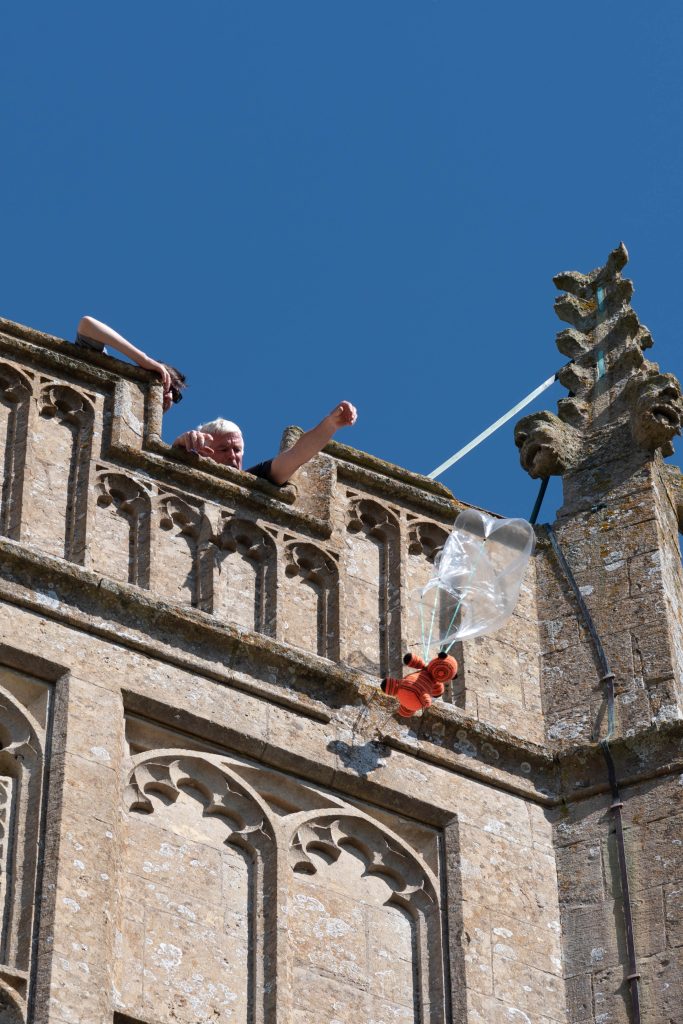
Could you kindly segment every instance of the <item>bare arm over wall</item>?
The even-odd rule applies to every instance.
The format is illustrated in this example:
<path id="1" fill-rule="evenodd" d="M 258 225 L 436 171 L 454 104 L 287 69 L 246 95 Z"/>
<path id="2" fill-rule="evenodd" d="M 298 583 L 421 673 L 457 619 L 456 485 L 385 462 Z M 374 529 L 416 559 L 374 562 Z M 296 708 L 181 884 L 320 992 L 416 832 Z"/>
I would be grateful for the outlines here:
<path id="1" fill-rule="evenodd" d="M 345 426 L 351 426 L 356 422 L 357 412 L 354 406 L 346 400 L 338 405 L 315 427 L 303 434 L 291 448 L 281 453 L 272 460 L 270 477 L 278 484 L 285 484 L 294 472 L 316 455 L 332 438 L 338 429 Z"/>

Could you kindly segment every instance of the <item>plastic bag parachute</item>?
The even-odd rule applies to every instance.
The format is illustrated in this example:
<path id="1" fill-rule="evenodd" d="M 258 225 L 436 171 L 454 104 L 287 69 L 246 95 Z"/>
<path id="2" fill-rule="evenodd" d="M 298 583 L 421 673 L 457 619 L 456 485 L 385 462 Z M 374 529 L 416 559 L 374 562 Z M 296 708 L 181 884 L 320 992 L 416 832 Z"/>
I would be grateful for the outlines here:
<path id="1" fill-rule="evenodd" d="M 497 519 L 478 510 L 466 509 L 459 514 L 452 530 L 435 562 L 435 572 L 424 588 L 413 596 L 413 600 L 424 659 L 428 660 L 441 651 L 448 652 L 456 641 L 474 638 L 498 630 L 511 615 L 518 600 L 523 576 L 535 544 L 535 533 L 530 523 L 522 519 Z"/>

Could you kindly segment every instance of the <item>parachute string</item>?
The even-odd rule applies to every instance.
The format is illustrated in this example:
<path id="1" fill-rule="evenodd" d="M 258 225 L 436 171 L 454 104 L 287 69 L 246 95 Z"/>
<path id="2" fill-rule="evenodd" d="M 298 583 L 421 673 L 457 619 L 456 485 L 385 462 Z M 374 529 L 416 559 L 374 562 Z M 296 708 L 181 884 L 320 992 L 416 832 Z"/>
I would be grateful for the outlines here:
<path id="1" fill-rule="evenodd" d="M 430 627 L 429 636 L 424 656 L 425 661 L 429 661 L 429 649 L 431 645 L 432 638 L 438 603 L 438 591 L 436 591 L 436 595 L 433 606 Z"/>
<path id="2" fill-rule="evenodd" d="M 428 661 L 428 649 L 425 643 L 425 636 L 424 615 L 422 601 L 420 601 L 419 606 L 419 610 L 421 630 L 421 643 L 423 654 L 423 660 Z"/>
<path id="3" fill-rule="evenodd" d="M 449 634 L 461 607 L 468 589 L 471 583 L 484 551 L 486 537 L 482 541 L 479 553 L 465 586 L 462 591 L 461 596 L 457 604 L 450 622 L 446 631 L 446 636 Z M 447 655 L 458 638 L 454 637 L 450 644 L 445 649 Z"/>

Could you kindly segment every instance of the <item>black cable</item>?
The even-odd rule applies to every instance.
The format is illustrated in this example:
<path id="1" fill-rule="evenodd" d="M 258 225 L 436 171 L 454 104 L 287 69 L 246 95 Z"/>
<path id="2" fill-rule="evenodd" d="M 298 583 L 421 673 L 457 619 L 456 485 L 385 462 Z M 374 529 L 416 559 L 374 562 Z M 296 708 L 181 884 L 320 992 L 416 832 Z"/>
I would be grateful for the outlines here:
<path id="1" fill-rule="evenodd" d="M 531 525 L 535 524 L 546 492 L 549 480 L 549 476 L 542 479 L 538 494 L 529 521 Z"/>
<path id="2" fill-rule="evenodd" d="M 621 799 L 616 771 L 609 744 L 614 731 L 614 674 L 611 670 L 600 639 L 587 606 L 579 589 L 571 569 L 563 554 L 551 525 L 546 523 L 545 528 L 556 557 L 574 594 L 586 626 L 592 639 L 603 675 L 601 681 L 606 685 L 608 709 L 608 736 L 599 743 L 606 763 L 612 798 L 610 809 L 614 815 L 621 888 L 629 968 L 628 980 L 633 1013 L 634 1024 L 641 1024 L 639 982 L 640 976 L 636 956 L 633 925 L 633 917 L 624 839 L 622 813 L 623 803 Z"/>

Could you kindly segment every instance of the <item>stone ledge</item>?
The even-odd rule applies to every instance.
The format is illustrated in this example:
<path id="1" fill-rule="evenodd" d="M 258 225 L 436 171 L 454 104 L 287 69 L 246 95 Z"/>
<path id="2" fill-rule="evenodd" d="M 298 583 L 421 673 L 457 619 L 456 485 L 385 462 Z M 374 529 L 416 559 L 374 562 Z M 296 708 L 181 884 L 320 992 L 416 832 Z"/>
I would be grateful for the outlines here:
<path id="1" fill-rule="evenodd" d="M 132 585 L 112 581 L 78 565 L 36 551 L 20 543 L 0 538 L 0 598 L 82 631 L 179 666 L 320 721 L 330 722 L 343 707 L 367 708 L 370 703 L 383 721 L 392 716 L 395 706 L 367 676 L 265 636 L 217 620 L 208 613 L 163 601 Z M 378 729 L 378 742 L 403 743 L 417 758 L 430 750 L 455 772 L 462 767 L 491 784 L 506 788 L 505 778 L 514 771 L 528 796 L 535 790 L 534 778 L 540 771 L 544 781 L 552 770 L 553 752 L 468 718 L 456 707 L 436 703 L 428 715 L 409 725 L 394 720 L 395 729 Z M 489 745 L 501 767 L 490 764 L 472 748 Z"/>
<path id="2" fill-rule="evenodd" d="M 0 538 L 0 598 L 76 629 L 141 652 L 318 721 L 329 724 L 343 708 L 373 709 L 384 725 L 375 728 L 378 743 L 549 807 L 582 800 L 610 790 L 599 744 L 568 745 L 562 742 L 543 747 L 465 716 L 458 708 L 436 702 L 425 716 L 404 723 L 393 716 L 394 705 L 367 676 L 275 640 L 216 620 L 205 612 L 164 602 L 133 586 L 112 581 L 82 567 L 33 550 L 17 542 Z M 615 737 L 610 746 L 622 789 L 648 779 L 679 772 L 683 766 L 683 720 L 630 737 Z"/>

